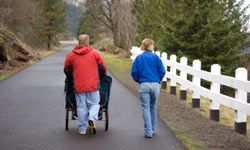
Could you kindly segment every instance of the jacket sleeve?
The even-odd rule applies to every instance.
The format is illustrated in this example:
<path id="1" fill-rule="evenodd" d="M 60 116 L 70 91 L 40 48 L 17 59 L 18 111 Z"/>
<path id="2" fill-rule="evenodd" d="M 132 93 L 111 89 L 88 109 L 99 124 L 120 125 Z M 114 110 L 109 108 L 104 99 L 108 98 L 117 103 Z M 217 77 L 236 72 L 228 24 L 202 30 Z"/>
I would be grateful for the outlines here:
<path id="1" fill-rule="evenodd" d="M 99 77 L 101 80 L 105 80 L 107 75 L 106 72 L 106 71 L 103 65 L 99 64 L 98 65 L 98 69 Z"/>
<path id="2" fill-rule="evenodd" d="M 131 74 L 132 77 L 134 81 L 139 82 L 139 78 L 138 65 L 138 61 L 136 58 L 132 65 Z"/>
<path id="3" fill-rule="evenodd" d="M 64 65 L 64 72 L 67 76 L 68 72 L 67 70 L 69 70 L 71 66 L 71 58 L 72 56 L 70 52 L 66 57 Z"/>
<path id="4" fill-rule="evenodd" d="M 162 61 L 158 56 L 158 69 L 157 69 L 160 77 L 160 81 L 163 79 L 166 73 L 165 67 L 164 66 Z"/>
<path id="5" fill-rule="evenodd" d="M 96 56 L 97 60 L 98 68 L 99 75 L 101 79 L 105 79 L 106 78 L 107 68 L 106 62 L 104 60 L 101 55 L 97 50 L 96 52 Z"/>
<path id="6" fill-rule="evenodd" d="M 96 57 L 98 65 L 102 65 L 105 69 L 106 70 L 107 70 L 107 66 L 106 63 L 99 52 L 96 50 Z"/>

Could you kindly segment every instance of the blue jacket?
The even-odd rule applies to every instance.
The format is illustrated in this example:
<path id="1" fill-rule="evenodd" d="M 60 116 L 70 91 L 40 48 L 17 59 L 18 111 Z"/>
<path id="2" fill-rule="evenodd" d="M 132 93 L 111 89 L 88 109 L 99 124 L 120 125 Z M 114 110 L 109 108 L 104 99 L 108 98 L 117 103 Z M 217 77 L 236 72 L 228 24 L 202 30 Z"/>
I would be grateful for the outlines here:
<path id="1" fill-rule="evenodd" d="M 131 73 L 132 76 L 135 81 L 140 83 L 147 82 L 160 82 L 163 78 L 165 75 L 166 71 L 164 66 L 160 58 L 160 57 L 148 50 L 145 50 L 145 52 L 138 56 L 137 57 L 133 63 Z"/>

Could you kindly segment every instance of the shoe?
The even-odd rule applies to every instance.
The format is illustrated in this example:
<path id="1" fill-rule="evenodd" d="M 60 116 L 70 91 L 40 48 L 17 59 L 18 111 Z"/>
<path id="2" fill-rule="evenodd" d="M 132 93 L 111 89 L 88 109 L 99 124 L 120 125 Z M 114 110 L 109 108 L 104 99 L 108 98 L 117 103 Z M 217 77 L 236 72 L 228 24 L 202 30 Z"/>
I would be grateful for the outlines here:
<path id="1" fill-rule="evenodd" d="M 89 125 L 90 133 L 92 134 L 96 134 L 96 128 L 94 123 L 93 120 L 89 120 L 89 123 L 88 121 Z"/>
<path id="2" fill-rule="evenodd" d="M 152 138 L 152 136 L 144 135 L 145 138 Z"/>
<path id="3" fill-rule="evenodd" d="M 82 137 L 82 135 L 86 135 L 86 132 L 82 131 L 79 131 L 79 133 Z"/>

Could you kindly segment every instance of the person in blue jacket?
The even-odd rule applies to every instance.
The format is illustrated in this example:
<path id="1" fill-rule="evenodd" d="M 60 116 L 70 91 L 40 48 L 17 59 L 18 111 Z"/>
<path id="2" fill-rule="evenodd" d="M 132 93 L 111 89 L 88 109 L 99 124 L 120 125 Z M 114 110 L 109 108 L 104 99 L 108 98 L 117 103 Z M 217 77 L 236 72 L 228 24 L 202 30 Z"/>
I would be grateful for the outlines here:
<path id="1" fill-rule="evenodd" d="M 146 138 L 152 138 L 152 137 L 155 133 L 157 121 L 157 103 L 160 91 L 160 83 L 163 78 L 165 75 L 166 71 L 164 66 L 159 56 L 158 56 L 152 52 L 154 49 L 154 41 L 150 39 L 144 39 L 141 44 L 141 49 L 145 51 L 144 52 L 138 56 L 136 58 L 132 66 L 131 74 L 134 80 L 139 83 L 140 87 L 139 88 L 140 99 L 142 108 L 144 123 L 144 134 Z"/>

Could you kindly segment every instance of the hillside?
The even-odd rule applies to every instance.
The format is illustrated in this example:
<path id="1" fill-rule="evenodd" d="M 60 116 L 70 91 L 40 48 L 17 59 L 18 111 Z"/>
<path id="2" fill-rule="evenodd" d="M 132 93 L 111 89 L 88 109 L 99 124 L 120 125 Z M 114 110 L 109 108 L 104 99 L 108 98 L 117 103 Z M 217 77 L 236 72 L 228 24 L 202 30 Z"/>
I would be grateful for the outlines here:
<path id="1" fill-rule="evenodd" d="M 24 44 L 17 36 L 6 27 L 4 25 L 0 24 L 0 56 L 1 68 L 8 64 L 12 66 L 17 65 L 17 66 L 21 63 L 28 62 L 31 58 L 32 60 L 33 56 L 31 52 L 29 47 Z"/>
<path id="2" fill-rule="evenodd" d="M 25 43 L 19 38 L 8 28 L 2 24 L 0 24 L 0 80 L 6 79 L 6 78 L 15 73 L 34 63 L 51 54 L 60 49 L 56 48 L 53 48 L 53 49 L 49 51 L 44 49 L 35 49 Z"/>

